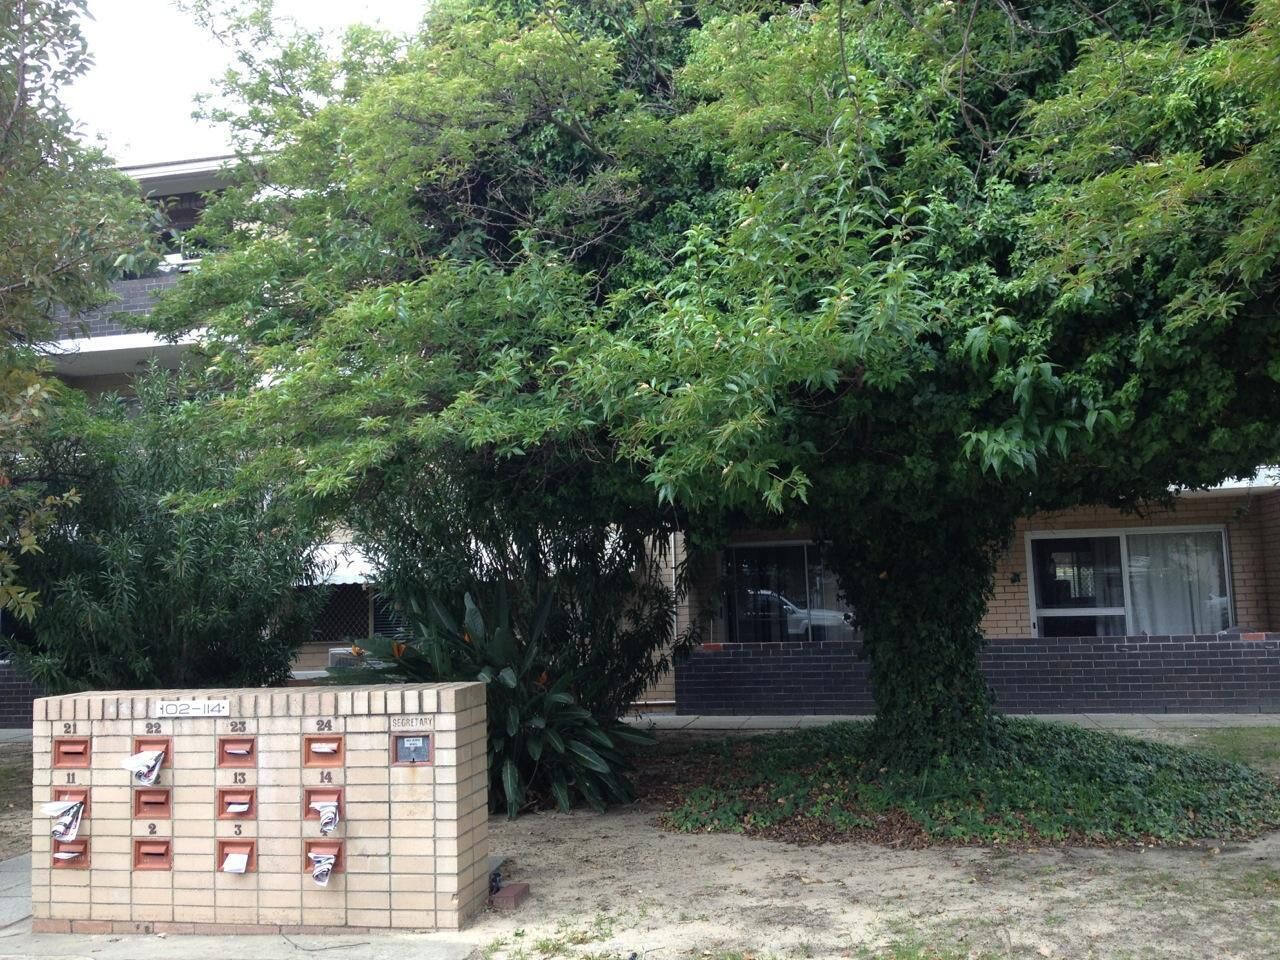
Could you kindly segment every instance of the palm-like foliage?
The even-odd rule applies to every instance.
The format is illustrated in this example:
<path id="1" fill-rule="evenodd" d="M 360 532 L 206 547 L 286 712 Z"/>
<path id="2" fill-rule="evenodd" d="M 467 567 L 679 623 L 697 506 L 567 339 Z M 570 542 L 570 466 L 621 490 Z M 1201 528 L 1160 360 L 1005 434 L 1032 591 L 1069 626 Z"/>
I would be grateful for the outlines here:
<path id="1" fill-rule="evenodd" d="M 543 594 L 525 623 L 517 623 L 504 586 L 496 586 L 492 614 L 486 618 L 470 592 L 465 595 L 461 623 L 435 595 L 409 596 L 405 613 L 411 626 L 408 638 L 375 637 L 363 642 L 379 664 L 346 672 L 342 679 L 368 680 L 370 669 L 388 676 L 426 682 L 472 680 L 487 684 L 488 748 L 492 806 L 514 817 L 524 808 L 550 799 L 567 811 L 577 796 L 599 811 L 612 802 L 630 803 L 635 794 L 626 774 L 631 765 L 621 746 L 651 744 L 651 737 L 611 718 L 598 717 L 580 703 L 576 692 L 586 680 L 570 655 L 573 645 L 549 630 L 554 622 L 552 593 Z"/>

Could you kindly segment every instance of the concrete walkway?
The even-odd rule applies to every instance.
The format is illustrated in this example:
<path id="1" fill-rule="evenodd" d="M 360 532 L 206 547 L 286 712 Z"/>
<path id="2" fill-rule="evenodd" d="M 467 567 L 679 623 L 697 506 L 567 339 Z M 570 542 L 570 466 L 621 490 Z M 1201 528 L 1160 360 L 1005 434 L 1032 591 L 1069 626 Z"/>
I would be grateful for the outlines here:
<path id="1" fill-rule="evenodd" d="M 30 885 L 31 855 L 27 854 L 0 862 L 0 931 L 4 930 L 10 925 L 27 918 L 31 913 L 31 898 Z"/>
<path id="2" fill-rule="evenodd" d="M 0 960 L 158 960 L 189 960 L 194 957 L 233 957 L 237 960 L 294 960 L 312 954 L 347 960 L 479 960 L 483 954 L 472 944 L 441 940 L 439 934 L 355 934 L 348 936 L 265 935 L 261 936 L 143 935 L 93 935 L 31 934 L 29 920 L 0 931 Z"/>
<path id="3" fill-rule="evenodd" d="M 658 732 L 703 733 L 707 734 L 754 733 L 796 729 L 819 726 L 839 721 L 864 721 L 872 719 L 869 715 L 733 716 L 684 715 L 649 713 L 627 717 L 626 721 L 633 725 Z M 1036 715 L 1036 719 L 1073 724 L 1092 729 L 1127 731 L 1146 729 L 1280 726 L 1280 714 L 1256 713 L 1222 714 L 1189 713 L 1131 714 L 1098 713 L 1094 714 L 1054 714 Z"/>

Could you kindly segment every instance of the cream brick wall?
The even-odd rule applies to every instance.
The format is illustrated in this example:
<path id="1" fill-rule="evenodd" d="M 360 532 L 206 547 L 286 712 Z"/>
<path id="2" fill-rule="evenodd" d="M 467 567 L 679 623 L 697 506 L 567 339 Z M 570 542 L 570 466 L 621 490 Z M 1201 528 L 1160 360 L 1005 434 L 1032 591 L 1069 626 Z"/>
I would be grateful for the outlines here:
<path id="1" fill-rule="evenodd" d="M 1280 625 L 1280 491 L 1274 491 L 1257 498 L 1255 509 L 1259 518 L 1262 564 L 1265 576 L 1265 595 L 1269 617 L 1263 626 L 1273 629 Z"/>
<path id="2" fill-rule="evenodd" d="M 1031 621 L 1026 544 L 1026 532 L 1195 525 L 1226 525 L 1235 621 L 1243 627 L 1259 630 L 1273 629 L 1272 609 L 1280 613 L 1280 606 L 1274 606 L 1270 595 L 1280 596 L 1280 584 L 1268 580 L 1268 568 L 1280 575 L 1280 555 L 1272 565 L 1267 563 L 1268 552 L 1275 556 L 1280 549 L 1266 534 L 1268 521 L 1280 528 L 1280 500 L 1275 493 L 1186 495 L 1171 509 L 1153 508 L 1138 516 L 1103 507 L 1083 507 L 1059 513 L 1037 515 L 1019 523 L 1015 537 L 999 561 L 992 594 L 982 630 L 990 639 L 1035 636 Z"/>
<path id="3" fill-rule="evenodd" d="M 32 898 L 36 930 L 77 932 L 277 932 L 301 929 L 459 929 L 484 904 L 488 890 L 488 825 L 485 686 L 475 683 L 372 687 L 173 691 L 81 694 L 35 701 Z M 91 802 L 79 834 L 87 843 L 87 867 L 53 867 L 49 819 L 40 810 L 57 788 L 88 787 Z M 171 737 L 173 753 L 166 758 L 156 786 L 169 792 L 172 818 L 133 816 L 131 776 L 120 763 L 133 752 L 135 737 Z M 341 825 L 328 837 L 321 837 L 317 820 L 306 819 L 303 799 L 307 788 L 341 789 Z M 340 842 L 340 866 L 324 889 L 313 883 L 304 853 L 308 842 Z M 156 718 L 157 700 L 228 700 L 229 712 L 218 717 Z M 430 735 L 432 763 L 397 766 L 390 761 L 393 734 Z M 253 842 L 256 865 L 243 876 L 219 872 L 221 844 Z M 170 869 L 138 869 L 135 864 L 136 841 L 168 841 L 172 858 Z M 219 818 L 218 790 L 254 790 L 256 807 L 246 817 Z M 255 754 L 247 767 L 218 765 L 220 738 L 252 739 Z M 80 768 L 55 766 L 60 740 L 88 738 L 91 764 Z M 307 753 L 307 736 L 341 740 L 340 764 L 317 767 Z"/>

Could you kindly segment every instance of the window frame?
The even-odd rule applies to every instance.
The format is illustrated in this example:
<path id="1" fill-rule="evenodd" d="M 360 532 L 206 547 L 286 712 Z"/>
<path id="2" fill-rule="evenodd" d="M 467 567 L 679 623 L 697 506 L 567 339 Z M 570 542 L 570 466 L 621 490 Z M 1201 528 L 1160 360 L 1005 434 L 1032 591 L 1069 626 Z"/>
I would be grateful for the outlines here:
<path id="1" fill-rule="evenodd" d="M 803 548 L 804 568 L 804 575 L 806 586 L 806 601 L 813 602 L 809 595 L 810 547 L 822 547 L 822 542 L 812 539 L 789 538 L 776 540 L 731 541 L 720 550 L 722 565 L 726 554 L 738 549 L 748 549 L 798 547 Z M 727 638 L 732 642 L 744 642 L 737 639 L 736 630 L 731 624 L 731 604 L 725 601 L 729 592 L 722 589 L 721 596 L 721 617 Z M 809 643 L 813 642 L 813 625 L 811 619 L 806 626 L 802 640 L 773 642 L 798 642 Z"/>
<path id="2" fill-rule="evenodd" d="M 1053 617 L 1086 616 L 1095 617 L 1124 616 L 1125 636 L 1136 635 L 1131 632 L 1133 617 L 1131 594 L 1128 535 L 1140 535 L 1188 533 L 1218 533 L 1221 542 L 1227 601 L 1228 629 L 1236 625 L 1236 618 L 1230 547 L 1226 524 L 1138 526 L 1060 530 L 1027 530 L 1024 535 L 1024 560 L 1026 569 L 1030 623 L 1034 637 L 1043 639 L 1040 622 L 1042 616 Z M 1121 580 L 1125 604 L 1121 607 L 1057 608 L 1040 608 L 1037 601 L 1033 541 L 1040 540 L 1097 538 L 1118 537 L 1120 546 Z"/>

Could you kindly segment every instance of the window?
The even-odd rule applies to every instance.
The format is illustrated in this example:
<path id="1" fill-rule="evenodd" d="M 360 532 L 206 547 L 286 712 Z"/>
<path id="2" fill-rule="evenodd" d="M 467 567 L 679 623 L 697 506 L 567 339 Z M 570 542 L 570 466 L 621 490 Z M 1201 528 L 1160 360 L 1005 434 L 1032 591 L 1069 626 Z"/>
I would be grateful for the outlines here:
<path id="1" fill-rule="evenodd" d="M 754 546 L 735 546 L 725 552 L 726 616 L 729 639 L 741 642 L 792 641 L 852 639 L 853 629 L 849 608 L 839 600 L 835 577 L 822 566 L 819 546 L 812 544 L 779 544 Z"/>
<path id="2" fill-rule="evenodd" d="M 1232 625 L 1227 570 L 1225 532 L 1222 528 L 1169 529 L 1030 535 L 1032 617 L 1039 636 L 1106 636 L 1145 633 L 1158 635 L 1212 633 Z"/>

